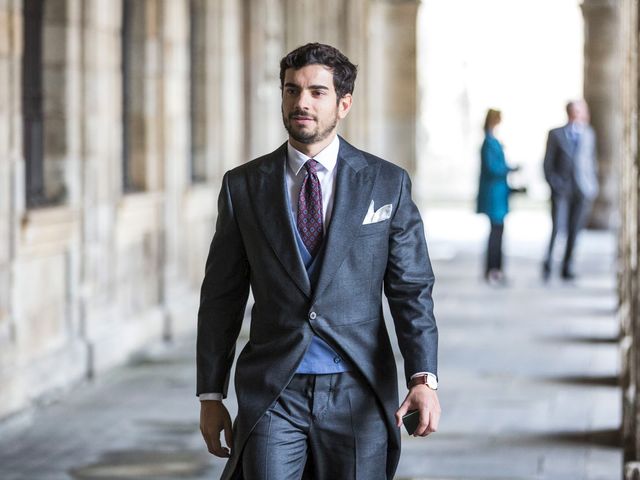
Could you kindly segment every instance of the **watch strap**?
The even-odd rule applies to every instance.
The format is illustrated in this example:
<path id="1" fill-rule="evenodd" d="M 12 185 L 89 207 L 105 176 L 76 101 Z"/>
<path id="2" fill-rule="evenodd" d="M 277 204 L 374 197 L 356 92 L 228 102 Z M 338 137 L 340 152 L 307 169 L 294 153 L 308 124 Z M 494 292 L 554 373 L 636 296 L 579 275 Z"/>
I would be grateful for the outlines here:
<path id="1" fill-rule="evenodd" d="M 408 387 L 410 389 L 417 385 L 425 385 L 433 390 L 437 390 L 437 386 L 434 389 L 433 384 L 434 383 L 437 385 L 437 381 L 433 375 L 435 382 L 430 382 L 429 381 L 429 374 L 420 374 L 422 375 L 417 375 L 411 378 Z"/>

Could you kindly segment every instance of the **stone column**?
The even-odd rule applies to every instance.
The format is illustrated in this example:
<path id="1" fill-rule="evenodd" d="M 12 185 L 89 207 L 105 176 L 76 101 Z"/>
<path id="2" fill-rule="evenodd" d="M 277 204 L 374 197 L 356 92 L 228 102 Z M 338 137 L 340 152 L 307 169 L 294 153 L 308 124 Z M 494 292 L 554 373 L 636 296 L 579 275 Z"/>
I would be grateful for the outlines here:
<path id="1" fill-rule="evenodd" d="M 102 345 L 103 339 L 109 337 L 109 329 L 120 317 L 117 306 L 116 273 L 116 230 L 117 204 L 122 194 L 122 79 L 121 36 L 122 2 L 113 2 L 109 0 L 86 0 L 82 3 L 82 37 L 81 41 L 82 69 L 82 184 L 82 252 L 81 287 L 82 334 L 90 352 L 87 369 L 89 377 L 114 362 L 103 359 L 108 355 L 102 353 L 118 349 L 112 344 Z"/>
<path id="2" fill-rule="evenodd" d="M 318 38 L 318 31 L 316 22 L 317 16 L 315 10 L 318 5 L 324 9 L 324 5 L 312 0 L 284 0 L 284 18 L 285 46 L 282 55 L 306 43 L 313 41 L 320 41 Z"/>
<path id="3" fill-rule="evenodd" d="M 164 339 L 172 339 L 180 329 L 176 323 L 188 323 L 192 319 L 188 313 L 182 312 L 182 300 L 189 296 L 187 252 L 189 248 L 188 241 L 189 230 L 187 220 L 184 215 L 184 194 L 190 183 L 189 169 L 190 133 L 190 106 L 189 102 L 190 74 L 190 38 L 189 34 L 190 20 L 189 0 L 162 0 L 159 6 L 159 101 L 159 154 L 158 163 L 164 174 L 162 180 L 164 201 L 162 206 L 163 226 L 161 234 L 161 263 L 162 275 L 161 300 L 164 310 Z"/>
<path id="4" fill-rule="evenodd" d="M 358 73 L 353 98 L 352 110 L 342 126 L 342 132 L 348 141 L 358 147 L 366 150 L 370 148 L 368 144 L 368 130 L 369 122 L 368 107 L 369 103 L 367 94 L 369 78 L 368 39 L 368 27 L 369 17 L 368 0 L 351 0 L 345 3 L 345 53 L 358 68 Z"/>
<path id="5" fill-rule="evenodd" d="M 221 142 L 223 155 L 218 170 L 219 174 L 249 160 L 245 134 L 246 130 L 245 122 L 249 120 L 244 117 L 244 105 L 245 101 L 243 87 L 244 81 L 242 47 L 242 19 L 244 3 L 233 0 L 222 0 L 221 4 L 220 15 L 217 21 L 217 26 L 220 32 L 220 47 L 219 60 L 223 74 L 220 79 L 220 84 L 215 87 L 219 90 L 222 115 L 221 129 L 222 135 Z M 279 90 L 275 93 L 279 99 Z M 280 118 L 276 116 L 275 123 Z"/>
<path id="6" fill-rule="evenodd" d="M 370 6 L 368 72 L 368 112 L 370 120 L 369 143 L 372 152 L 403 167 L 411 173 L 415 170 L 417 108 L 416 27 L 419 0 L 372 0 Z"/>
<path id="7" fill-rule="evenodd" d="M 621 109 L 624 122 L 621 146 L 620 169 L 620 200 L 621 218 L 619 233 L 619 264 L 621 265 L 618 288 L 620 300 L 619 313 L 622 333 L 621 350 L 621 384 L 623 391 L 623 423 L 622 427 L 625 468 L 625 479 L 636 479 L 640 469 L 640 435 L 638 424 L 640 405 L 638 390 L 640 383 L 640 317 L 640 298 L 638 294 L 638 249 L 640 242 L 638 224 L 639 207 L 638 154 L 638 138 L 639 134 L 637 119 L 639 103 L 638 92 L 638 0 L 621 0 L 621 43 L 623 58 L 623 66 L 621 90 Z"/>
<path id="8" fill-rule="evenodd" d="M 368 11 L 366 7 L 369 0 L 352 0 L 345 2 L 338 0 L 328 0 L 322 3 L 306 0 L 286 0 L 286 52 L 309 42 L 319 42 L 331 45 L 339 49 L 355 64 L 359 66 L 353 108 L 348 117 L 339 125 L 339 134 L 358 147 L 367 149 L 367 138 L 365 133 L 368 125 L 366 88 L 367 40 Z"/>
<path id="9" fill-rule="evenodd" d="M 279 74 L 279 62 L 285 51 L 285 36 L 283 0 L 248 0 L 244 2 L 245 38 L 245 46 L 244 50 L 246 79 L 245 86 L 245 140 L 247 147 L 248 158 L 254 158 L 274 150 L 286 139 L 286 133 L 281 122 L 281 100 Z"/>
<path id="10" fill-rule="evenodd" d="M 12 288 L 14 281 L 13 267 L 15 260 L 16 244 L 18 240 L 19 222 L 18 210 L 23 210 L 25 201 L 24 180 L 24 162 L 22 158 L 22 128 L 21 101 L 22 15 L 20 1 L 0 3 L 0 349 L 3 353 L 3 359 L 0 365 L 0 382 L 3 386 L 4 395 L 0 395 L 0 418 L 17 410 L 24 400 L 19 381 L 15 379 L 6 366 L 15 361 L 18 354 L 15 333 L 15 304 Z"/>
<path id="11" fill-rule="evenodd" d="M 620 114 L 620 101 L 619 86 L 622 63 L 620 43 L 621 3 L 616 0 L 583 0 L 582 9 L 585 23 L 584 70 L 584 96 L 590 107 L 592 122 L 597 137 L 600 192 L 594 204 L 590 222 L 591 227 L 600 229 L 613 228 L 618 225 L 619 206 L 618 197 L 619 164 L 621 152 L 620 148 L 622 136 L 622 118 Z"/>
<path id="12" fill-rule="evenodd" d="M 344 39 L 348 31 L 346 12 L 350 2 L 344 2 L 340 0 L 326 0 L 322 2 L 311 0 L 285 0 L 285 26 L 286 52 L 291 51 L 295 48 L 310 42 L 317 42 L 329 44 L 343 51 L 345 47 Z"/>

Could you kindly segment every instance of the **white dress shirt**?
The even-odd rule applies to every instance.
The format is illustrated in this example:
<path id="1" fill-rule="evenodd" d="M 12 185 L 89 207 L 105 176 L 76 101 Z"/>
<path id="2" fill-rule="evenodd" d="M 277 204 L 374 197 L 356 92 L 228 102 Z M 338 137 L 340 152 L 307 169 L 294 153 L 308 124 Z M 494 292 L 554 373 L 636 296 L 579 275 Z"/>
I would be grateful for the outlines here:
<path id="1" fill-rule="evenodd" d="M 333 208 L 334 194 L 334 188 L 337 168 L 336 167 L 340 143 L 337 134 L 332 142 L 312 158 L 318 162 L 317 171 L 317 175 L 321 186 L 323 213 L 323 230 L 326 235 L 328 225 L 330 221 Z M 298 200 L 302 183 L 306 174 L 305 163 L 311 158 L 296 149 L 289 143 L 287 145 L 287 163 L 286 176 L 287 190 L 289 194 L 290 205 L 294 223 L 297 218 Z"/>
<path id="2" fill-rule="evenodd" d="M 318 162 L 317 175 L 321 186 L 323 210 L 323 230 L 326 235 L 333 208 L 335 189 L 336 168 L 340 143 L 337 134 L 328 146 L 312 158 Z M 306 174 L 305 163 L 311 158 L 296 149 L 288 142 L 287 147 L 287 166 L 285 176 L 291 211 L 294 221 L 297 219 L 298 199 L 303 180 Z M 199 400 L 222 400 L 222 393 L 200 393 Z M 412 378 L 429 372 L 420 372 L 412 375 Z"/>

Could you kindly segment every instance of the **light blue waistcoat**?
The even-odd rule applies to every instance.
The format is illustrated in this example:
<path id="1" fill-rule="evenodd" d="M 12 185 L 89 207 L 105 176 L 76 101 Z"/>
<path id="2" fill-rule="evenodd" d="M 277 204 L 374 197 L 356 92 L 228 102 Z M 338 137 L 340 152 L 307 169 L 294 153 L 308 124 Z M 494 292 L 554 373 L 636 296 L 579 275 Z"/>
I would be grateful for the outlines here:
<path id="1" fill-rule="evenodd" d="M 345 361 L 322 339 L 315 335 L 296 372 L 302 374 L 328 374 L 347 372 L 349 369 Z M 321 252 L 314 258 L 309 252 L 304 244 L 297 228 L 296 223 L 291 215 L 297 246 L 308 275 L 311 280 L 314 277 L 319 263 L 318 259 L 322 257 Z"/>

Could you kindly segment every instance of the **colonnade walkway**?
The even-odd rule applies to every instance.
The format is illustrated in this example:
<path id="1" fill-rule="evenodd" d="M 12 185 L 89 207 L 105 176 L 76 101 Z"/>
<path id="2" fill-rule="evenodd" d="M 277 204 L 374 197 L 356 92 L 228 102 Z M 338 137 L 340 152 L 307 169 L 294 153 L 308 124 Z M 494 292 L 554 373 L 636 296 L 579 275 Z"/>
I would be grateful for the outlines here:
<path id="1" fill-rule="evenodd" d="M 403 454 L 396 478 L 400 480 L 472 480 L 621 479 L 622 453 L 618 443 L 621 418 L 621 394 L 617 381 L 620 363 L 615 284 L 615 238 L 613 234 L 586 232 L 580 240 L 577 255 L 578 280 L 567 284 L 555 277 L 545 285 L 540 278 L 540 261 L 549 225 L 544 211 L 523 211 L 512 214 L 506 226 L 507 271 L 510 281 L 505 287 L 490 287 L 480 279 L 485 230 L 484 219 L 458 210 L 435 209 L 426 211 L 425 224 L 437 281 L 434 295 L 440 331 L 440 396 L 443 412 L 439 431 L 423 440 L 403 436 Z M 198 429 L 198 405 L 194 392 L 193 338 L 187 338 L 168 346 L 153 346 L 130 363 L 70 392 L 54 403 L 33 410 L 0 425 L 0 480 L 209 479 L 218 478 L 224 462 L 207 454 Z M 234 400 L 227 402 L 233 414 Z"/>

